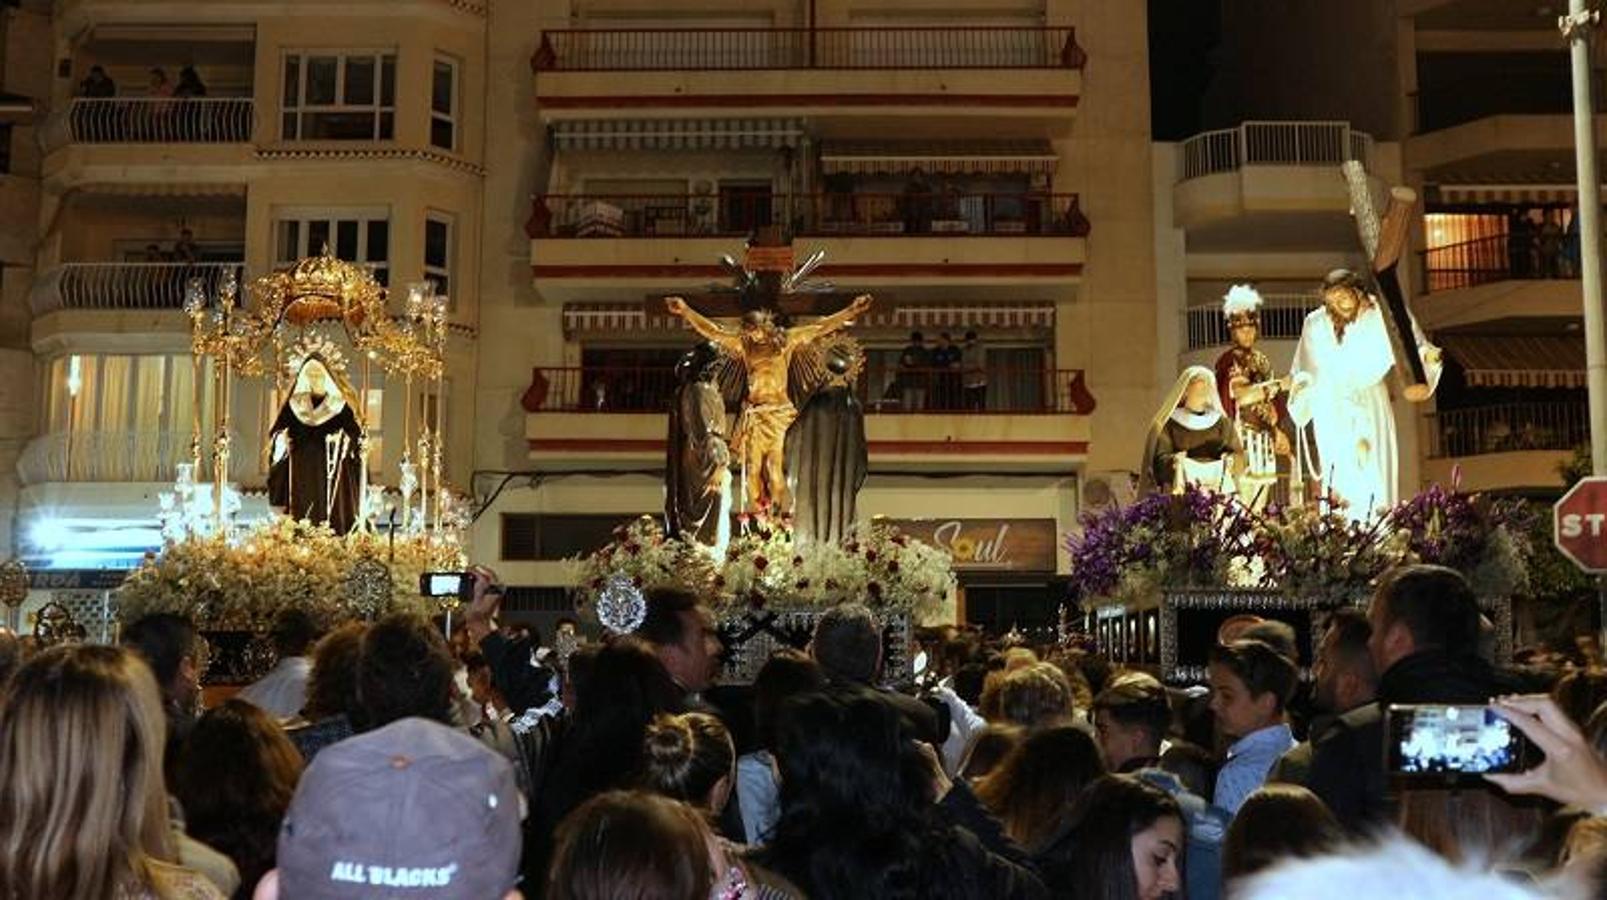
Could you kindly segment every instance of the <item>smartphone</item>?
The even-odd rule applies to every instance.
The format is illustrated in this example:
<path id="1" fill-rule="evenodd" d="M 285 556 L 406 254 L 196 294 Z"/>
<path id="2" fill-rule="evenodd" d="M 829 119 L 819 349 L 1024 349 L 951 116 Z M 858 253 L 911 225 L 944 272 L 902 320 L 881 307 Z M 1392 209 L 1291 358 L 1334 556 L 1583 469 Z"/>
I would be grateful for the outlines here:
<path id="1" fill-rule="evenodd" d="M 426 597 L 435 598 L 455 596 L 466 603 L 472 595 L 474 579 L 471 574 L 464 572 L 426 572 L 420 575 L 420 594 Z"/>
<path id="2" fill-rule="evenodd" d="M 1456 780 L 1463 777 L 1475 779 L 1485 773 L 1509 773 L 1526 770 L 1534 757 L 1524 736 L 1507 721 L 1483 705 L 1422 704 L 1418 705 L 1390 705 L 1386 712 L 1386 768 L 1392 775 Z"/>

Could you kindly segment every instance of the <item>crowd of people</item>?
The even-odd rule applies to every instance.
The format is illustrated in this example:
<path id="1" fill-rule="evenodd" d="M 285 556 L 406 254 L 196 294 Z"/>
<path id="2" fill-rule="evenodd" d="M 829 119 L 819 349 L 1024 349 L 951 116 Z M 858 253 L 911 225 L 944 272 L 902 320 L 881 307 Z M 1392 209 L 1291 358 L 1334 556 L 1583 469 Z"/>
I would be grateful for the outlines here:
<path id="1" fill-rule="evenodd" d="M 715 686 L 722 647 L 713 613 L 696 595 L 649 590 L 645 616 L 632 634 L 586 643 L 569 621 L 546 643 L 530 629 L 499 626 L 500 589 L 493 573 L 479 569 L 461 629 L 402 613 L 325 632 L 304 612 L 282 612 L 269 635 L 280 661 L 261 681 L 203 710 L 206 645 L 188 618 L 162 612 L 128 624 L 118 646 L 67 644 L 39 650 L 0 632 L 0 897 L 39 900 L 127 898 L 548 897 L 556 900 L 796 898 L 1095 898 L 1348 897 L 1372 887 L 1412 897 L 1603 896 L 1607 875 L 1607 675 L 1591 667 L 1502 669 L 1491 662 L 1487 629 L 1465 580 L 1449 569 L 1416 565 L 1386 575 L 1365 614 L 1335 614 L 1306 660 L 1289 624 L 1240 615 L 1221 623 L 1206 685 L 1178 689 L 1067 642 L 1027 648 L 951 626 L 922 631 L 915 681 L 888 685 L 881 622 L 870 608 L 848 603 L 822 613 L 807 651 L 777 651 L 750 687 Z M 1545 753 L 1538 767 L 1453 785 L 1395 783 L 1385 762 L 1386 706 L 1399 703 L 1489 704 Z"/>
<path id="2" fill-rule="evenodd" d="M 886 399 L 896 399 L 905 411 L 983 411 L 987 407 L 988 375 L 986 348 L 975 331 L 966 331 L 961 343 L 955 343 L 949 332 L 940 332 L 935 346 L 928 346 L 923 332 L 911 332 L 909 342 L 899 354 L 897 375 L 889 385 Z"/>

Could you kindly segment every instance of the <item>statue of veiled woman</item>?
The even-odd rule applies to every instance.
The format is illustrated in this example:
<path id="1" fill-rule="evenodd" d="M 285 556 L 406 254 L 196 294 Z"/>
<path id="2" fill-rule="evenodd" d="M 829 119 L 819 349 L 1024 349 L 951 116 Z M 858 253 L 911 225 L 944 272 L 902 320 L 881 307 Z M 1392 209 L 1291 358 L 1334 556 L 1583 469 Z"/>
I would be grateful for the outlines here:
<path id="1" fill-rule="evenodd" d="M 689 542 L 723 549 L 730 536 L 730 454 L 727 442 L 728 427 L 724 400 L 716 381 L 724 359 L 717 345 L 704 341 L 685 354 L 675 366 L 677 388 L 669 419 L 666 467 L 666 532 Z"/>
<path id="2" fill-rule="evenodd" d="M 789 489 L 795 499 L 795 532 L 798 543 L 840 541 L 853 532 L 857 523 L 856 497 L 867 477 L 868 461 L 863 407 L 855 396 L 850 374 L 851 363 L 842 353 L 830 353 L 824 362 L 830 381 L 814 393 L 787 431 L 785 442 L 785 468 Z"/>
<path id="3" fill-rule="evenodd" d="M 270 504 L 296 519 L 328 524 L 338 534 L 348 533 L 357 522 L 359 503 L 361 424 L 351 404 L 357 399 L 351 388 L 332 372 L 321 355 L 311 355 L 300 365 L 293 388 L 269 431 L 274 448 L 268 483 Z"/>
<path id="4" fill-rule="evenodd" d="M 1188 485 L 1222 493 L 1235 492 L 1234 465 L 1242 447 L 1232 421 L 1223 411 L 1213 370 L 1198 365 L 1185 369 L 1157 412 L 1148 436 L 1143 461 L 1143 485 L 1147 491 L 1180 493 Z"/>

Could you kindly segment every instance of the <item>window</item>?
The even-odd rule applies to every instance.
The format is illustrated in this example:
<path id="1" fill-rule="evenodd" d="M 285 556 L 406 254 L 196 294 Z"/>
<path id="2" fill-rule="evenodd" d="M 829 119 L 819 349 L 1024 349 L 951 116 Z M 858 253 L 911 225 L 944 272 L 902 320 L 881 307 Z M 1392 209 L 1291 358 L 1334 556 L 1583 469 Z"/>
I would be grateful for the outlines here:
<path id="1" fill-rule="evenodd" d="M 434 62 L 432 81 L 430 139 L 433 146 L 450 151 L 457 149 L 455 143 L 457 110 L 456 93 L 458 63 L 449 57 L 437 57 Z"/>
<path id="2" fill-rule="evenodd" d="M 436 292 L 446 297 L 449 306 L 453 305 L 450 275 L 453 261 L 453 219 L 449 215 L 432 212 L 426 216 L 424 240 L 424 276 L 435 283 Z"/>
<path id="3" fill-rule="evenodd" d="M 286 140 L 391 140 L 394 136 L 395 88 L 395 53 L 350 52 L 339 54 L 286 54 L 284 64 L 282 138 Z"/>
<path id="4" fill-rule="evenodd" d="M 338 210 L 279 210 L 276 217 L 276 260 L 279 265 L 291 265 L 301 258 L 321 254 L 327 244 L 336 257 L 347 261 L 370 264 L 380 284 L 388 284 L 389 211 L 378 208 Z"/>

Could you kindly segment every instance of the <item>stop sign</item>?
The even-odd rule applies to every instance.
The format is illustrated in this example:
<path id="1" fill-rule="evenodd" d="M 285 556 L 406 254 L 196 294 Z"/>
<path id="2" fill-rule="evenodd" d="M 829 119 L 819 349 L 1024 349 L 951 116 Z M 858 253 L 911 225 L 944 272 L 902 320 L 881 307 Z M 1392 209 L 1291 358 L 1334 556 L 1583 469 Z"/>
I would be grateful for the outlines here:
<path id="1" fill-rule="evenodd" d="M 1594 573 L 1607 572 L 1607 477 L 1584 478 L 1572 488 L 1554 505 L 1554 539 L 1558 549 L 1584 571 Z"/>

